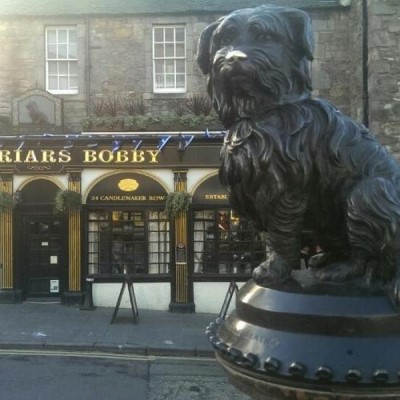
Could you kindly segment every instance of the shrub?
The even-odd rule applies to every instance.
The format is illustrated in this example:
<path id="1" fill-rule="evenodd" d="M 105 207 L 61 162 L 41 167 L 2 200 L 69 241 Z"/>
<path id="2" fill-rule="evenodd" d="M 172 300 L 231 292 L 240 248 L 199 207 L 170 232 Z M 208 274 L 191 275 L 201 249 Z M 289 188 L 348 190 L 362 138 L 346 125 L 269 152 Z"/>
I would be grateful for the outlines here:
<path id="1" fill-rule="evenodd" d="M 112 116 L 94 117 L 89 117 L 82 120 L 81 123 L 83 130 L 88 130 L 99 131 L 103 130 L 146 131 L 183 131 L 187 130 L 200 131 L 207 129 L 221 129 L 221 125 L 215 113 L 211 113 L 207 116 L 201 115 L 185 114 L 181 116 L 171 113 L 156 115 L 135 115 L 111 117 Z"/>
<path id="2" fill-rule="evenodd" d="M 186 103 L 186 108 L 188 112 L 197 116 L 203 115 L 208 116 L 212 110 L 212 104 L 210 99 L 208 96 L 201 94 L 197 94 L 189 97 Z"/>
<path id="3" fill-rule="evenodd" d="M 91 99 L 90 104 L 90 112 L 94 115 L 98 117 L 104 116 L 106 111 L 104 99 L 102 98 L 97 98 L 95 97 Z"/>
<path id="4" fill-rule="evenodd" d="M 145 101 L 142 97 L 135 97 L 127 96 L 127 97 L 121 99 L 122 108 L 123 112 L 128 115 L 130 116 L 141 115 L 145 115 L 147 111 L 147 105 Z"/>
<path id="5" fill-rule="evenodd" d="M 112 117 L 116 117 L 118 113 L 120 106 L 120 102 L 117 96 L 115 94 L 112 96 L 108 96 L 104 102 L 105 114 Z"/>

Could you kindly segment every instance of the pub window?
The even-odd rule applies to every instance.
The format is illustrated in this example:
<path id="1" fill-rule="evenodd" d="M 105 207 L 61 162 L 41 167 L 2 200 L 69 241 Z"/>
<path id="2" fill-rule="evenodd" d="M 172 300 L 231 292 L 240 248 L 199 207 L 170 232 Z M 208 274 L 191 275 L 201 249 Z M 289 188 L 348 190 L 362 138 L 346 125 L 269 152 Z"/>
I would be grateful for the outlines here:
<path id="1" fill-rule="evenodd" d="M 162 274 L 169 273 L 170 255 L 170 246 L 169 223 L 164 212 L 158 211 L 132 210 L 110 210 L 105 211 L 91 211 L 88 215 L 88 258 L 89 274 L 120 274 L 124 273 L 135 274 Z"/>
<path id="2" fill-rule="evenodd" d="M 155 93 L 177 93 L 186 91 L 186 35 L 184 26 L 153 26 L 153 87 Z"/>
<path id="3" fill-rule="evenodd" d="M 238 217 L 229 209 L 222 208 L 220 209 L 213 209 L 194 211 L 193 251 L 194 259 L 194 274 L 238 274 L 249 275 L 252 271 L 265 257 L 265 245 L 259 232 L 255 230 L 251 223 L 244 219 Z"/>
<path id="4" fill-rule="evenodd" d="M 50 93 L 57 94 L 74 94 L 78 93 L 78 66 L 77 43 L 77 32 L 76 27 L 67 26 L 65 27 L 47 27 L 46 32 L 46 88 Z"/>

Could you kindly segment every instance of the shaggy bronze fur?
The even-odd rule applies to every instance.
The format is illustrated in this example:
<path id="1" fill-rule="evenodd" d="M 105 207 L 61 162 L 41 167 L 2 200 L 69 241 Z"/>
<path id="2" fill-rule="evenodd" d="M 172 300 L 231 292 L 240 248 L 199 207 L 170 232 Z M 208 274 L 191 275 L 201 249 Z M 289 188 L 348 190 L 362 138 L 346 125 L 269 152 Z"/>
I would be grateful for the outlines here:
<path id="1" fill-rule="evenodd" d="M 293 268 L 299 267 L 302 233 L 306 229 L 312 229 L 326 253 L 314 262 L 317 277 L 322 280 L 341 281 L 357 278 L 365 285 L 392 282 L 392 293 L 395 300 L 399 300 L 400 239 L 399 234 L 400 209 L 399 188 L 400 170 L 396 161 L 365 127 L 345 116 L 328 102 L 311 96 L 310 62 L 313 58 L 313 40 L 310 20 L 307 14 L 299 10 L 280 7 L 263 6 L 252 9 L 237 10 L 213 23 L 203 31 L 199 42 L 198 63 L 203 72 L 208 75 L 208 90 L 221 120 L 228 131 L 221 153 L 220 180 L 228 188 L 232 205 L 244 216 L 252 220 L 260 230 L 267 231 L 273 251 L 270 258 L 253 271 L 257 282 L 270 284 L 286 278 Z"/>

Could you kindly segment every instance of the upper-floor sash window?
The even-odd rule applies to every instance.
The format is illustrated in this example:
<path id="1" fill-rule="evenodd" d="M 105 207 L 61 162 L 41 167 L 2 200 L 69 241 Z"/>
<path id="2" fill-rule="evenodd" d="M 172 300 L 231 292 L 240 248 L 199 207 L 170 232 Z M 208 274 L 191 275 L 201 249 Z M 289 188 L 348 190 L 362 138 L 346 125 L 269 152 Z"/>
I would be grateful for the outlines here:
<path id="1" fill-rule="evenodd" d="M 50 93 L 57 94 L 74 94 L 78 93 L 78 67 L 77 34 L 76 27 L 70 26 L 65 26 L 61 27 L 46 27 L 46 88 Z"/>
<path id="2" fill-rule="evenodd" d="M 153 88 L 155 93 L 181 93 L 186 91 L 186 32 L 184 26 L 170 26 L 153 26 Z"/>

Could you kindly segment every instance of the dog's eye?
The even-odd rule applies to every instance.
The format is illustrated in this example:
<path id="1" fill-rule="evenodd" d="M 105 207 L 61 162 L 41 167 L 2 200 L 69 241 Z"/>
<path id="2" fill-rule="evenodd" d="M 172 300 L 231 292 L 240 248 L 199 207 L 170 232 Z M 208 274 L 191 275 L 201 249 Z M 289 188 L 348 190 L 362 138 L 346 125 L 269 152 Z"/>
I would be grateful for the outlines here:
<path id="1" fill-rule="evenodd" d="M 219 43 L 222 47 L 231 45 L 233 42 L 233 36 L 227 35 L 225 35 L 219 38 Z"/>
<path id="2" fill-rule="evenodd" d="M 238 34 L 237 29 L 233 26 L 226 26 L 217 33 L 216 38 L 217 44 L 221 47 L 229 46 L 233 45 L 234 41 Z"/>
<path id="3" fill-rule="evenodd" d="M 233 33 L 231 34 L 227 33 L 229 34 L 222 35 L 218 38 L 218 42 L 220 46 L 230 46 L 233 42 L 234 38 L 234 34 Z"/>
<path id="4" fill-rule="evenodd" d="M 256 35 L 256 40 L 261 42 L 265 42 L 268 41 L 273 40 L 273 38 L 272 34 L 265 32 L 261 32 L 257 34 Z"/>

